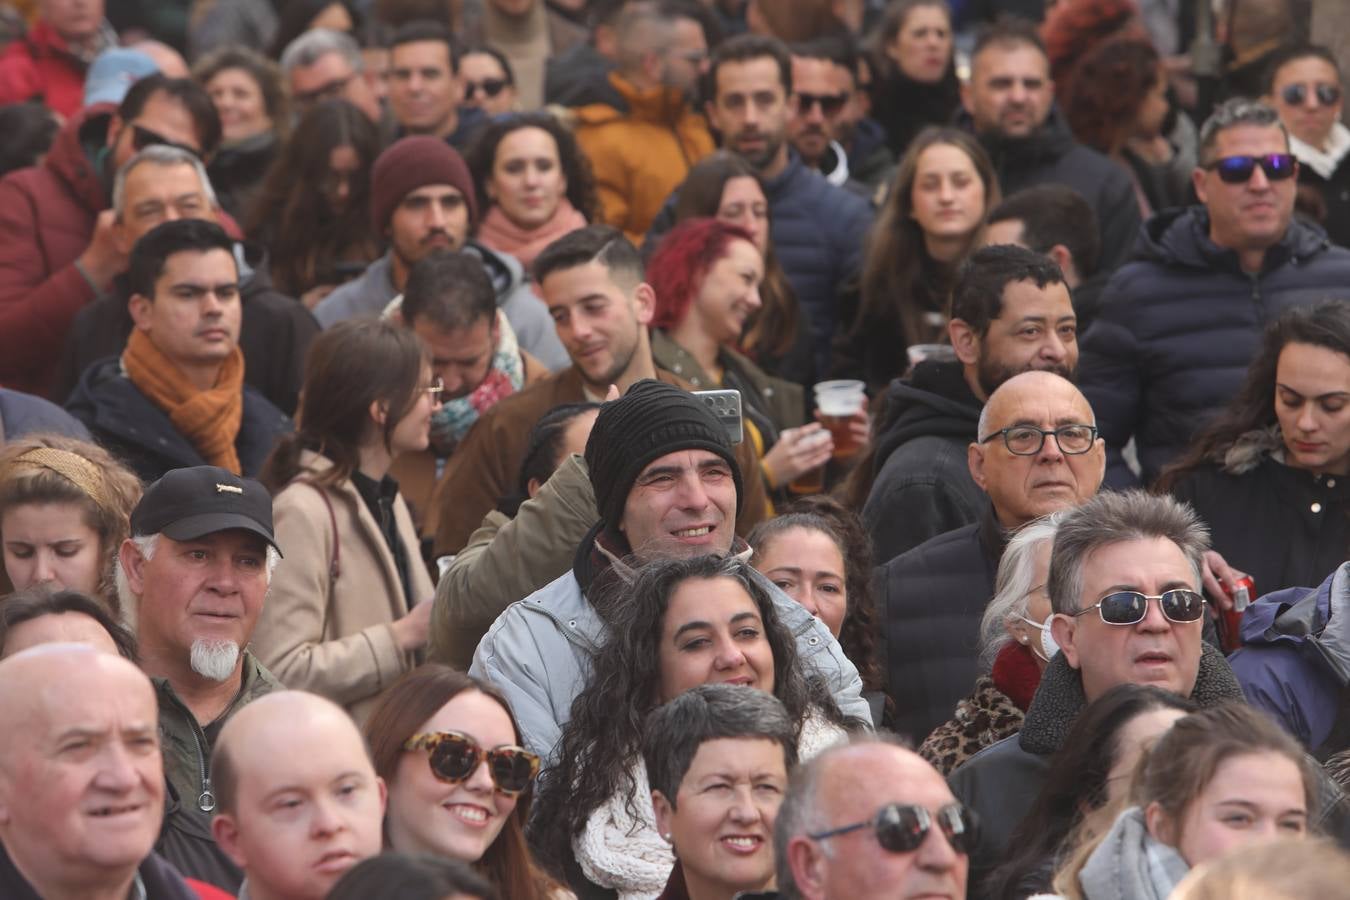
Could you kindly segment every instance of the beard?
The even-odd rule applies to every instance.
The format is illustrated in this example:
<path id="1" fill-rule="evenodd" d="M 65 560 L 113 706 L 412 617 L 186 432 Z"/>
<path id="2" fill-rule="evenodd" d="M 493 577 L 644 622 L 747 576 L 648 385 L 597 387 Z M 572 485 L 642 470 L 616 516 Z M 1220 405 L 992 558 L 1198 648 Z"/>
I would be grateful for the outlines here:
<path id="1" fill-rule="evenodd" d="M 1059 364 L 1044 368 L 1030 364 L 1017 368 L 1005 365 L 986 356 L 982 356 L 978 363 L 977 372 L 978 382 L 986 397 L 991 396 L 998 387 L 1016 375 L 1031 371 L 1045 371 L 1059 375 L 1072 382 L 1074 381 L 1075 371 L 1066 364 Z"/>
<path id="2" fill-rule="evenodd" d="M 229 641 L 200 639 L 193 642 L 190 649 L 190 666 L 192 670 L 203 677 L 212 681 L 221 682 L 229 678 L 235 670 L 240 656 L 240 649 L 238 645 Z"/>

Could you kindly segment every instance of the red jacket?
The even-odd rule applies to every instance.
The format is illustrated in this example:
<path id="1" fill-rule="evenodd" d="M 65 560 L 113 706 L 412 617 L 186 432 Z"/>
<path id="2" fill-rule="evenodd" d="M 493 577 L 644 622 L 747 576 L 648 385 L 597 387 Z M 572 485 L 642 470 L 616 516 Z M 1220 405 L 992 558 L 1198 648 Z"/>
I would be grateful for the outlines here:
<path id="1" fill-rule="evenodd" d="M 109 206 L 108 192 L 84 146 L 86 142 L 102 146 L 115 105 L 99 103 L 68 122 L 57 135 L 43 165 L 14 171 L 0 180 L 0 384 L 31 393 L 43 393 L 53 378 L 67 332 L 77 312 L 97 295 L 95 290 L 73 265 L 86 248 L 93 233 L 97 215 Z"/>
<path id="2" fill-rule="evenodd" d="M 0 57 L 0 105 L 36 99 L 68 120 L 77 114 L 83 105 L 84 82 L 88 64 L 71 53 L 65 40 L 44 20 L 39 20 L 26 36 L 11 42 Z"/>

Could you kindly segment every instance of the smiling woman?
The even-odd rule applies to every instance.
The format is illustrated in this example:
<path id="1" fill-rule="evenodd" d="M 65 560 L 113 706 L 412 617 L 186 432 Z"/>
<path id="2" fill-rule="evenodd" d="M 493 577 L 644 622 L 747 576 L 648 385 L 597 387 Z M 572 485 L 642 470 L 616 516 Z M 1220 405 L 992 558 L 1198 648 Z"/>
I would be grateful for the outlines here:
<path id="1" fill-rule="evenodd" d="M 563 734 L 558 765 L 546 774 L 531 834 L 542 859 L 566 876 L 581 895 L 597 886 L 618 891 L 620 897 L 656 896 L 670 875 L 674 857 L 658 831 L 641 755 L 644 718 L 658 705 L 702 684 L 730 684 L 751 687 L 777 697 L 786 709 L 805 755 L 813 754 L 840 734 L 841 714 L 820 683 L 802 668 L 792 636 L 781 622 L 765 581 L 746 562 L 704 556 L 644 566 L 633 584 L 616 586 L 624 602 L 613 604 L 612 639 L 597 659 L 586 689 L 578 696 Z"/>
<path id="2" fill-rule="evenodd" d="M 765 261 L 751 231 L 718 219 L 699 217 L 682 221 L 663 238 L 647 265 L 647 280 L 656 295 L 651 348 L 657 365 L 680 376 L 697 389 L 738 389 L 749 435 L 761 460 L 761 472 L 770 490 L 783 488 L 794 479 L 827 463 L 834 447 L 818 423 L 798 427 L 804 418 L 804 403 L 800 386 L 769 375 L 735 349 L 752 317 L 762 307 L 760 288 L 765 276 Z"/>
<path id="3" fill-rule="evenodd" d="M 1250 367 L 1245 385 L 1229 407 L 1195 440 L 1187 454 L 1161 475 L 1156 487 L 1190 503 L 1211 528 L 1213 548 L 1253 577 L 1258 593 L 1265 594 L 1285 587 L 1317 585 L 1344 561 L 1350 544 L 1350 301 L 1330 301 L 1314 306 L 1288 310 L 1268 327 L 1261 350 Z"/>

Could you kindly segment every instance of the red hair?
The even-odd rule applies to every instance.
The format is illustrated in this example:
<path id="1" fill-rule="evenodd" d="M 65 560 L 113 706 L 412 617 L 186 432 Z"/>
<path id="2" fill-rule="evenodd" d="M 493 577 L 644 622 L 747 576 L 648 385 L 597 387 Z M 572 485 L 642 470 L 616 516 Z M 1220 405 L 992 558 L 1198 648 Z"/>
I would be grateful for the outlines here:
<path id="1" fill-rule="evenodd" d="M 1119 34 L 1148 37 L 1138 18 L 1139 12 L 1135 0 L 1065 0 L 1056 5 L 1047 15 L 1041 31 L 1050 65 L 1051 78 L 1055 81 L 1057 99 L 1063 104 L 1070 84 L 1073 80 L 1072 72 L 1078 61 L 1104 39 Z"/>
<path id="2" fill-rule="evenodd" d="M 1104 41 L 1083 57 L 1075 68 L 1064 100 L 1064 115 L 1076 138 L 1081 142 L 1103 153 L 1109 153 L 1130 136 L 1137 116 L 1148 93 L 1162 77 L 1159 71 L 1160 57 L 1150 41 L 1122 34 Z"/>
<path id="3" fill-rule="evenodd" d="M 742 227 L 707 217 L 696 217 L 681 222 L 662 239 L 646 266 L 646 281 L 653 289 L 656 299 L 652 326 L 660 328 L 671 328 L 683 321 L 710 268 L 727 253 L 728 246 L 735 240 L 744 240 L 754 245 L 753 236 Z"/>

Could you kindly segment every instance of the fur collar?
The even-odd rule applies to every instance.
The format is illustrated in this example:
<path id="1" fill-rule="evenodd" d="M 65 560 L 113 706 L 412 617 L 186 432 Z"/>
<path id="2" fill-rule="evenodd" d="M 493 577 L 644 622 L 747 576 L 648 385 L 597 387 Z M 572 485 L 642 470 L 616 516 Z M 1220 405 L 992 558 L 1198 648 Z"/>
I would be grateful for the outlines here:
<path id="1" fill-rule="evenodd" d="M 1025 718 L 1019 738 L 1021 748 L 1030 753 L 1047 756 L 1057 752 L 1063 744 L 1069 730 L 1087 704 L 1079 671 L 1069 667 L 1063 653 L 1058 653 L 1048 664 Z M 1244 695 L 1235 675 L 1221 652 L 1207 644 L 1203 644 L 1196 682 L 1190 698 L 1199 708 L 1208 708 L 1226 701 L 1244 701 Z"/>
<path id="2" fill-rule="evenodd" d="M 1227 474 L 1240 475 L 1255 469 L 1268 457 L 1282 463 L 1284 459 L 1284 445 L 1281 431 L 1278 423 L 1263 429 L 1254 429 L 1243 434 L 1222 453 L 1222 468 Z"/>

